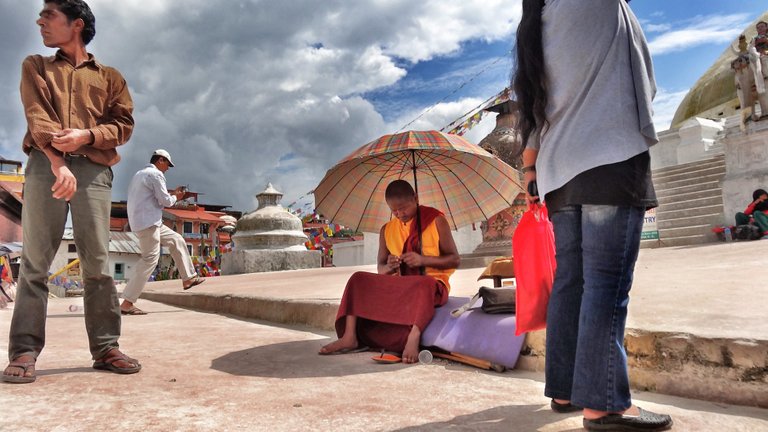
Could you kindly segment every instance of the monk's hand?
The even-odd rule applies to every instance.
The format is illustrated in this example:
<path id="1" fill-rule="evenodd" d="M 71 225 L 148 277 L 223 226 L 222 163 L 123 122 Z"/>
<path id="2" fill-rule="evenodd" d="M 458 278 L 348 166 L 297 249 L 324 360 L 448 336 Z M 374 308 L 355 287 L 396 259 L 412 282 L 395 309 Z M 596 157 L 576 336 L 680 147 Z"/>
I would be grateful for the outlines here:
<path id="1" fill-rule="evenodd" d="M 424 264 L 424 257 L 418 253 L 412 252 L 407 252 L 400 257 L 401 261 L 407 263 L 405 264 L 412 268 L 422 267 Z"/>
<path id="2" fill-rule="evenodd" d="M 399 269 L 401 262 L 401 257 L 399 256 L 393 255 L 389 255 L 387 260 L 388 272 L 391 273 L 396 273 Z"/>
<path id="3" fill-rule="evenodd" d="M 71 153 L 76 151 L 81 147 L 90 143 L 92 139 L 91 133 L 89 130 L 79 129 L 66 129 L 53 134 L 51 145 L 58 150 L 65 153 Z"/>
<path id="4" fill-rule="evenodd" d="M 56 178 L 56 180 L 51 189 L 53 198 L 58 199 L 62 199 L 69 201 L 75 193 L 77 189 L 77 180 L 67 165 L 63 163 L 52 163 L 51 169 Z"/>

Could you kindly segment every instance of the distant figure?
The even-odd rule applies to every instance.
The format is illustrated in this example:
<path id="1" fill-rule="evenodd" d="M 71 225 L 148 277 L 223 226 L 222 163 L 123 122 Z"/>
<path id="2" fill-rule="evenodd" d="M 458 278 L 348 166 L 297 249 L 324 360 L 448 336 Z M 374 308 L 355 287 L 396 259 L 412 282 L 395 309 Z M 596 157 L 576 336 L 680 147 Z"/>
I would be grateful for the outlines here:
<path id="1" fill-rule="evenodd" d="M 124 315 L 143 315 L 147 313 L 134 305 L 137 301 L 145 285 L 158 265 L 162 245 L 168 246 L 175 263 L 181 272 L 183 289 L 187 289 L 205 282 L 196 272 L 187 250 L 186 243 L 181 235 L 162 224 L 162 212 L 164 207 L 170 207 L 184 197 L 184 190 L 180 187 L 169 193 L 166 187 L 165 172 L 174 165 L 168 152 L 162 149 L 154 151 L 147 166 L 136 173 L 129 186 L 127 206 L 129 222 L 132 231 L 138 236 L 142 259 L 137 263 L 134 275 L 129 280 L 123 292 L 123 301 L 119 308 Z"/>
<path id="2" fill-rule="evenodd" d="M 414 190 L 409 183 L 403 180 L 396 180 L 389 184 L 385 193 L 385 198 L 394 218 L 382 227 L 380 232 L 378 258 L 378 274 L 363 272 L 355 272 L 348 281 L 336 318 L 336 329 L 338 340 L 321 348 L 320 355 L 355 352 L 375 348 L 402 353 L 403 363 L 417 363 L 421 333 L 434 316 L 434 308 L 447 303 L 450 286 L 448 280 L 458 266 L 460 259 L 447 221 L 441 212 L 431 207 L 418 206 Z M 421 237 L 417 230 L 417 207 L 420 214 L 421 226 Z M 426 269 L 423 276 L 420 268 Z"/>
<path id="3" fill-rule="evenodd" d="M 753 201 L 747 206 L 743 213 L 736 213 L 736 221 L 737 225 L 746 225 L 753 221 L 756 226 L 758 226 L 764 237 L 768 235 L 768 192 L 763 189 L 756 189 L 752 195 Z"/>
<path id="4" fill-rule="evenodd" d="M 763 55 L 768 55 L 768 25 L 765 21 L 761 21 L 756 24 L 757 35 L 753 39 L 751 44 L 756 50 L 758 54 Z"/>
<path id="5" fill-rule="evenodd" d="M 651 179 L 650 146 L 658 142 L 652 119 L 652 99 L 656 90 L 650 52 L 638 20 L 625 1 L 583 0 L 523 0 L 523 13 L 517 32 L 517 57 L 514 86 L 520 110 L 520 129 L 524 146 L 522 168 L 531 204 L 542 197 L 549 211 L 555 234 L 556 271 L 547 313 L 545 395 L 551 398 L 550 408 L 556 412 L 583 412 L 583 426 L 588 430 L 635 431 L 662 431 L 672 427 L 671 416 L 651 413 L 632 404 L 624 339 L 629 299 L 645 211 L 658 205 Z"/>
<path id="6" fill-rule="evenodd" d="M 127 142 L 133 130 L 132 103 L 126 82 L 116 69 L 101 64 L 85 48 L 95 35 L 95 19 L 88 5 L 83 0 L 46 0 L 37 20 L 45 46 L 59 49 L 52 57 L 33 55 L 23 60 L 20 90 L 28 127 L 23 142 L 23 149 L 28 156 L 22 214 L 23 246 L 17 293 L 9 338 L 9 366 L 3 371 L 2 382 L 29 383 L 36 381 L 35 363 L 44 346 L 48 295 L 47 278 L 53 257 L 61 242 L 68 211 L 71 211 L 74 235 L 84 282 L 84 313 L 90 351 L 94 360 L 93 368 L 124 374 L 140 372 L 141 364 L 120 352 L 118 341 L 121 331 L 121 320 L 114 281 L 110 275 L 108 253 L 112 176 L 111 167 L 121 160 L 115 148 Z"/>

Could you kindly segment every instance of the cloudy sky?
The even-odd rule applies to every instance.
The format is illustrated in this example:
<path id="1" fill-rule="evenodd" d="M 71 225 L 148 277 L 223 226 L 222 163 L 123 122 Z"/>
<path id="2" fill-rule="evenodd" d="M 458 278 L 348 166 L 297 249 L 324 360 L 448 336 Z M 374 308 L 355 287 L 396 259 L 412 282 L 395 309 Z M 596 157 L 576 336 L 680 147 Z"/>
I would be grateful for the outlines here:
<path id="1" fill-rule="evenodd" d="M 282 204 L 311 205 L 311 196 L 301 197 L 318 183 L 327 169 L 352 150 L 383 134 L 395 132 L 417 118 L 407 129 L 440 129 L 507 86 L 511 65 L 510 53 L 520 12 L 520 1 L 511 0 L 279 0 L 90 0 L 97 22 L 97 35 L 88 48 L 102 62 L 118 68 L 127 80 L 135 102 L 136 129 L 130 142 L 119 150 L 124 160 L 115 168 L 114 199 L 124 200 L 131 175 L 146 163 L 153 148 L 169 149 L 177 166 L 167 174 L 169 186 L 184 184 L 204 194 L 200 200 L 246 211 L 254 209 L 254 196 L 269 181 L 286 194 Z M 645 30 L 653 53 L 659 89 L 656 104 L 656 122 L 661 130 L 666 129 L 680 100 L 699 77 L 748 23 L 765 10 L 765 0 L 636 0 L 631 3 Z M 26 127 L 18 94 L 20 63 L 28 53 L 53 53 L 42 45 L 35 21 L 43 1 L 0 0 L 0 99 L 0 155 L 8 159 L 26 160 L 19 147 Z M 494 127 L 491 116 L 466 135 L 476 143 Z"/>

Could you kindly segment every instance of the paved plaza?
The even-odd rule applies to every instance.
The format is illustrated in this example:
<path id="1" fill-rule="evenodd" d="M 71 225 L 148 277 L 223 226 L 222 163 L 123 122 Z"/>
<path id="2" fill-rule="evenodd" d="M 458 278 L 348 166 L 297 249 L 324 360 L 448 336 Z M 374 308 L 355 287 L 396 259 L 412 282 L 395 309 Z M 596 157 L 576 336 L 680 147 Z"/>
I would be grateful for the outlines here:
<path id="1" fill-rule="evenodd" d="M 186 309 L 142 299 L 139 304 L 149 315 L 124 317 L 121 344 L 128 354 L 140 360 L 144 368 L 138 375 L 120 376 L 91 369 L 82 312 L 69 313 L 69 306 L 82 304 L 80 297 L 50 300 L 46 347 L 38 362 L 38 381 L 31 385 L 0 385 L 0 430 L 41 431 L 120 430 L 169 431 L 226 431 L 230 430 L 407 431 L 457 430 L 488 431 L 581 431 L 581 416 L 553 414 L 543 393 L 543 374 L 529 371 L 488 372 L 440 359 L 429 365 L 380 365 L 370 360 L 371 353 L 321 357 L 315 352 L 333 336 L 323 325 L 305 326 L 244 319 L 236 316 Z M 768 296 L 765 285 L 749 274 L 764 274 L 766 241 L 641 251 L 628 328 L 661 331 L 676 329 L 702 336 L 761 341 L 768 339 L 765 313 Z M 209 297 L 211 306 L 248 298 L 260 301 L 252 304 L 283 311 L 294 305 L 334 310 L 351 269 L 337 268 L 213 278 L 190 292 L 183 292 L 178 281 L 149 283 L 147 294 L 175 296 L 179 299 Z M 676 421 L 674 431 L 768 431 L 768 410 L 699 400 L 635 390 L 634 399 L 641 407 L 671 414 Z M 455 295 L 470 295 L 476 288 L 479 269 L 464 269 L 454 278 Z M 0 310 L 0 350 L 6 350 L 11 309 Z"/>

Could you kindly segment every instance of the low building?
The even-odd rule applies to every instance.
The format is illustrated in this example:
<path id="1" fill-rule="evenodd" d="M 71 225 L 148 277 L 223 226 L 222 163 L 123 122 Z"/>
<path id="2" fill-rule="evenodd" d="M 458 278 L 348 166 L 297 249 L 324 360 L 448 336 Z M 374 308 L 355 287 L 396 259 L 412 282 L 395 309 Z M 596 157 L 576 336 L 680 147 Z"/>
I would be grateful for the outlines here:
<path id="1" fill-rule="evenodd" d="M 117 281 L 127 280 L 133 273 L 133 268 L 141 257 L 138 239 L 134 233 L 130 232 L 122 232 L 110 231 L 109 254 L 109 267 L 110 275 Z M 56 273 L 78 258 L 77 249 L 71 228 L 67 228 L 64 233 L 63 238 L 50 269 L 51 273 Z M 66 272 L 67 276 L 79 277 L 80 273 L 79 266 L 75 266 Z"/>

